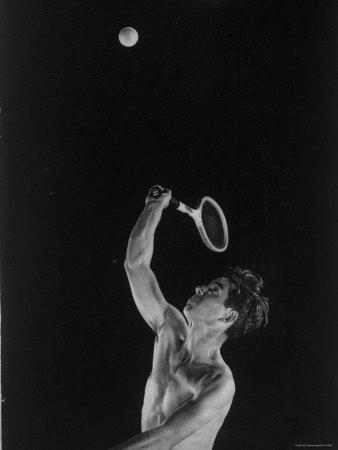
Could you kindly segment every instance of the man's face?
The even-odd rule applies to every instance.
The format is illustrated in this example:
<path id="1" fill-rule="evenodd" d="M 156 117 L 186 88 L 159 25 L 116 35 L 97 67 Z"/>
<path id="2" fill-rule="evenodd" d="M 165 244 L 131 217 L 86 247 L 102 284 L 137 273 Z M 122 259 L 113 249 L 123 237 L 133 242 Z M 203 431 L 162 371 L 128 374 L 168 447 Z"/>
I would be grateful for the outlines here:
<path id="1" fill-rule="evenodd" d="M 208 324 L 211 324 L 224 316 L 225 312 L 225 308 L 224 304 L 228 297 L 229 287 L 229 282 L 227 278 L 217 278 L 207 285 L 203 285 L 196 287 L 194 295 L 188 299 L 188 301 L 184 309 L 184 313 L 187 318 L 194 322 L 197 321 L 202 321 Z"/>

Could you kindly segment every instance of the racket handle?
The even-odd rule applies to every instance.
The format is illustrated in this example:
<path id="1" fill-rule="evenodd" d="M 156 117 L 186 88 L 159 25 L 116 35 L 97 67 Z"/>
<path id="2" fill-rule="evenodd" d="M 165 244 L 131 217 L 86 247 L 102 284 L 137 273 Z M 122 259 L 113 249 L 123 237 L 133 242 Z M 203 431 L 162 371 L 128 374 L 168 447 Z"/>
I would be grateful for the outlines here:
<path id="1" fill-rule="evenodd" d="M 176 208 L 178 208 L 179 207 L 181 202 L 175 198 L 173 197 L 171 197 L 170 201 L 170 205 Z"/>

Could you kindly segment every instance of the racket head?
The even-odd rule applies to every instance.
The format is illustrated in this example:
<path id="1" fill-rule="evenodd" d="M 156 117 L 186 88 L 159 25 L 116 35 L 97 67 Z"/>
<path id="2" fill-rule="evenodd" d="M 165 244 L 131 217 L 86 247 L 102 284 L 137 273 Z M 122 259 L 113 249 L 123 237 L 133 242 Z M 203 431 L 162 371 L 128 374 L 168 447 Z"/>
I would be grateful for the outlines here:
<path id="1" fill-rule="evenodd" d="M 222 252 L 227 249 L 229 241 L 228 227 L 226 219 L 221 207 L 215 200 L 207 196 L 202 198 L 197 209 L 198 213 L 198 217 L 196 217 L 196 223 L 201 239 L 208 248 L 215 252 Z"/>

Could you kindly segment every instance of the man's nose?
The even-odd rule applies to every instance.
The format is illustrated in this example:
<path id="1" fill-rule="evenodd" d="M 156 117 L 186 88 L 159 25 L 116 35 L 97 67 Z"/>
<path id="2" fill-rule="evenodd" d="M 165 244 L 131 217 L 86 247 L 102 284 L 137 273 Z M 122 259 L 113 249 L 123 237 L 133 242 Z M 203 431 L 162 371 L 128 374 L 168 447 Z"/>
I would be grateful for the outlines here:
<path id="1" fill-rule="evenodd" d="M 203 291 L 204 292 L 202 287 L 199 286 L 195 288 L 195 291 L 197 295 L 203 295 Z"/>

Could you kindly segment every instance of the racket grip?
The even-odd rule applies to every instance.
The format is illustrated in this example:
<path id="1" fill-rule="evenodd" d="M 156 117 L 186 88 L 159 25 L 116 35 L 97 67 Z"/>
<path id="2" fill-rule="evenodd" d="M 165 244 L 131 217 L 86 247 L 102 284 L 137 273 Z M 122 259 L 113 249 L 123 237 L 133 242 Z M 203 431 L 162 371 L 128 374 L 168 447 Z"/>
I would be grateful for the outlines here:
<path id="1" fill-rule="evenodd" d="M 173 197 L 171 197 L 170 201 L 170 205 L 176 208 L 178 208 L 180 204 L 180 201 Z"/>

